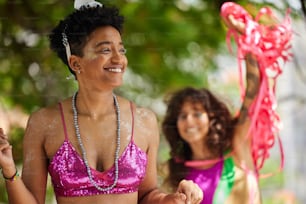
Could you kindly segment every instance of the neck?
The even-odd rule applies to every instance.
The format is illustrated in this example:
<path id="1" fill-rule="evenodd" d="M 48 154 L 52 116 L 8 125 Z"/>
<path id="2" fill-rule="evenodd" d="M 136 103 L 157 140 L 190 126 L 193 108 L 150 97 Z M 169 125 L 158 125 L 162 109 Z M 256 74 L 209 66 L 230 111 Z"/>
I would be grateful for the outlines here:
<path id="1" fill-rule="evenodd" d="M 114 103 L 113 94 L 110 90 L 110 92 L 85 92 L 81 90 L 79 90 L 76 99 L 76 104 L 79 116 L 80 115 L 86 116 L 92 119 L 96 120 L 102 116 L 110 112 L 113 112 Z"/>
<path id="2" fill-rule="evenodd" d="M 197 143 L 190 144 L 191 149 L 192 153 L 192 160 L 203 160 L 214 159 L 215 157 L 209 150 L 205 145 L 204 143 L 200 142 L 195 142 Z"/>

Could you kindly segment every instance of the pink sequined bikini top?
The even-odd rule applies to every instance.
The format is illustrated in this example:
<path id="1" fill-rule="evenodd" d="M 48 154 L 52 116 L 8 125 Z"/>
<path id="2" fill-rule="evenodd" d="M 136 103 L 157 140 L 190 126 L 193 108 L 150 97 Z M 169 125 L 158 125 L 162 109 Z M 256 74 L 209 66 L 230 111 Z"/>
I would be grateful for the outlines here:
<path id="1" fill-rule="evenodd" d="M 48 169 L 52 182 L 56 196 L 72 197 L 73 196 L 87 196 L 103 194 L 119 194 L 130 193 L 138 191 L 138 188 L 145 175 L 147 160 L 147 154 L 139 148 L 134 142 L 133 138 L 134 118 L 132 105 L 131 103 L 132 121 L 132 131 L 131 140 L 119 158 L 118 162 L 119 170 L 118 181 L 116 185 L 113 189 L 106 191 L 100 191 L 90 182 L 84 161 L 69 141 L 65 123 L 64 116 L 61 103 L 59 104 L 60 108 L 63 125 L 65 136 L 65 140 L 52 159 L 48 167 Z M 109 169 L 102 172 L 90 168 L 94 180 L 100 187 L 104 188 L 113 185 L 115 174 L 114 165 Z"/>

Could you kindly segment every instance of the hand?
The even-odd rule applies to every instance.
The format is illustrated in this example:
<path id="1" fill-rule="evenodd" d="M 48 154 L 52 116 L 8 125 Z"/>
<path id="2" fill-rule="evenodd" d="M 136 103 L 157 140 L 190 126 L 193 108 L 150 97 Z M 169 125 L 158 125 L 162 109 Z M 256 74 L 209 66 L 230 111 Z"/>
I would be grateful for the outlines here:
<path id="1" fill-rule="evenodd" d="M 200 204 L 203 198 L 203 192 L 197 184 L 190 180 L 182 180 L 179 184 L 176 193 L 170 194 L 166 196 L 164 202 L 162 203 L 175 204 Z"/>
<path id="2" fill-rule="evenodd" d="M 15 165 L 13 158 L 12 151 L 12 146 L 9 144 L 7 135 L 5 135 L 2 128 L 0 128 L 0 168 L 2 168 L 2 173 L 7 177 L 11 177 L 9 176 L 13 175 L 16 170 Z"/>
<path id="3" fill-rule="evenodd" d="M 252 20 L 252 16 L 241 6 L 240 5 L 233 2 L 226 2 L 222 4 L 221 9 L 221 16 L 224 22 L 227 26 L 228 28 L 233 29 L 237 31 L 241 34 L 244 34 L 245 32 L 245 24 L 251 20 Z"/>
<path id="4" fill-rule="evenodd" d="M 200 204 L 200 203 L 203 199 L 203 192 L 202 190 L 197 184 L 190 180 L 182 180 L 179 184 L 177 191 L 179 193 L 181 193 L 185 195 L 186 197 L 186 204 Z"/>
<path id="5" fill-rule="evenodd" d="M 236 30 L 241 34 L 245 33 L 245 23 L 243 23 L 243 22 L 236 19 L 235 18 L 234 16 L 230 14 L 229 16 L 228 14 L 227 21 L 225 21 L 227 26 L 228 26 L 228 28 L 234 29 Z"/>

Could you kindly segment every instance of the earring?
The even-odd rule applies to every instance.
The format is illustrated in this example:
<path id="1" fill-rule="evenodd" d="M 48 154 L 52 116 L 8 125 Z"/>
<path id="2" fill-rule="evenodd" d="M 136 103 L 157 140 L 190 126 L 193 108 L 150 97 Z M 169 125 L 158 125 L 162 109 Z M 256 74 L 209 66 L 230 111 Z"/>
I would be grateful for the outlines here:
<path id="1" fill-rule="evenodd" d="M 79 74 L 82 72 L 79 70 L 76 72 Z"/>

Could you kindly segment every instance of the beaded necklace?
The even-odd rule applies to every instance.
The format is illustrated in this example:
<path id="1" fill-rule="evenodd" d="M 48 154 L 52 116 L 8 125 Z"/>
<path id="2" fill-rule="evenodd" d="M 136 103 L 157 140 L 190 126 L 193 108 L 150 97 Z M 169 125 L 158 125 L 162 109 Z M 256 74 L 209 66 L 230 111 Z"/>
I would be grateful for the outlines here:
<path id="1" fill-rule="evenodd" d="M 118 168 L 118 164 L 120 147 L 120 109 L 119 104 L 117 98 L 115 94 L 113 94 L 115 109 L 116 109 L 117 123 L 117 131 L 116 146 L 114 163 L 115 167 L 115 176 L 113 184 L 107 187 L 103 188 L 99 186 L 98 185 L 94 180 L 88 162 L 85 148 L 81 139 L 80 130 L 78 122 L 78 114 L 76 106 L 76 100 L 77 92 L 73 95 L 72 100 L 72 105 L 73 113 L 74 125 L 78 142 L 81 149 L 84 164 L 85 164 L 88 176 L 90 181 L 95 187 L 97 189 L 100 191 L 108 191 L 112 189 L 116 186 L 118 179 L 119 172 Z"/>

